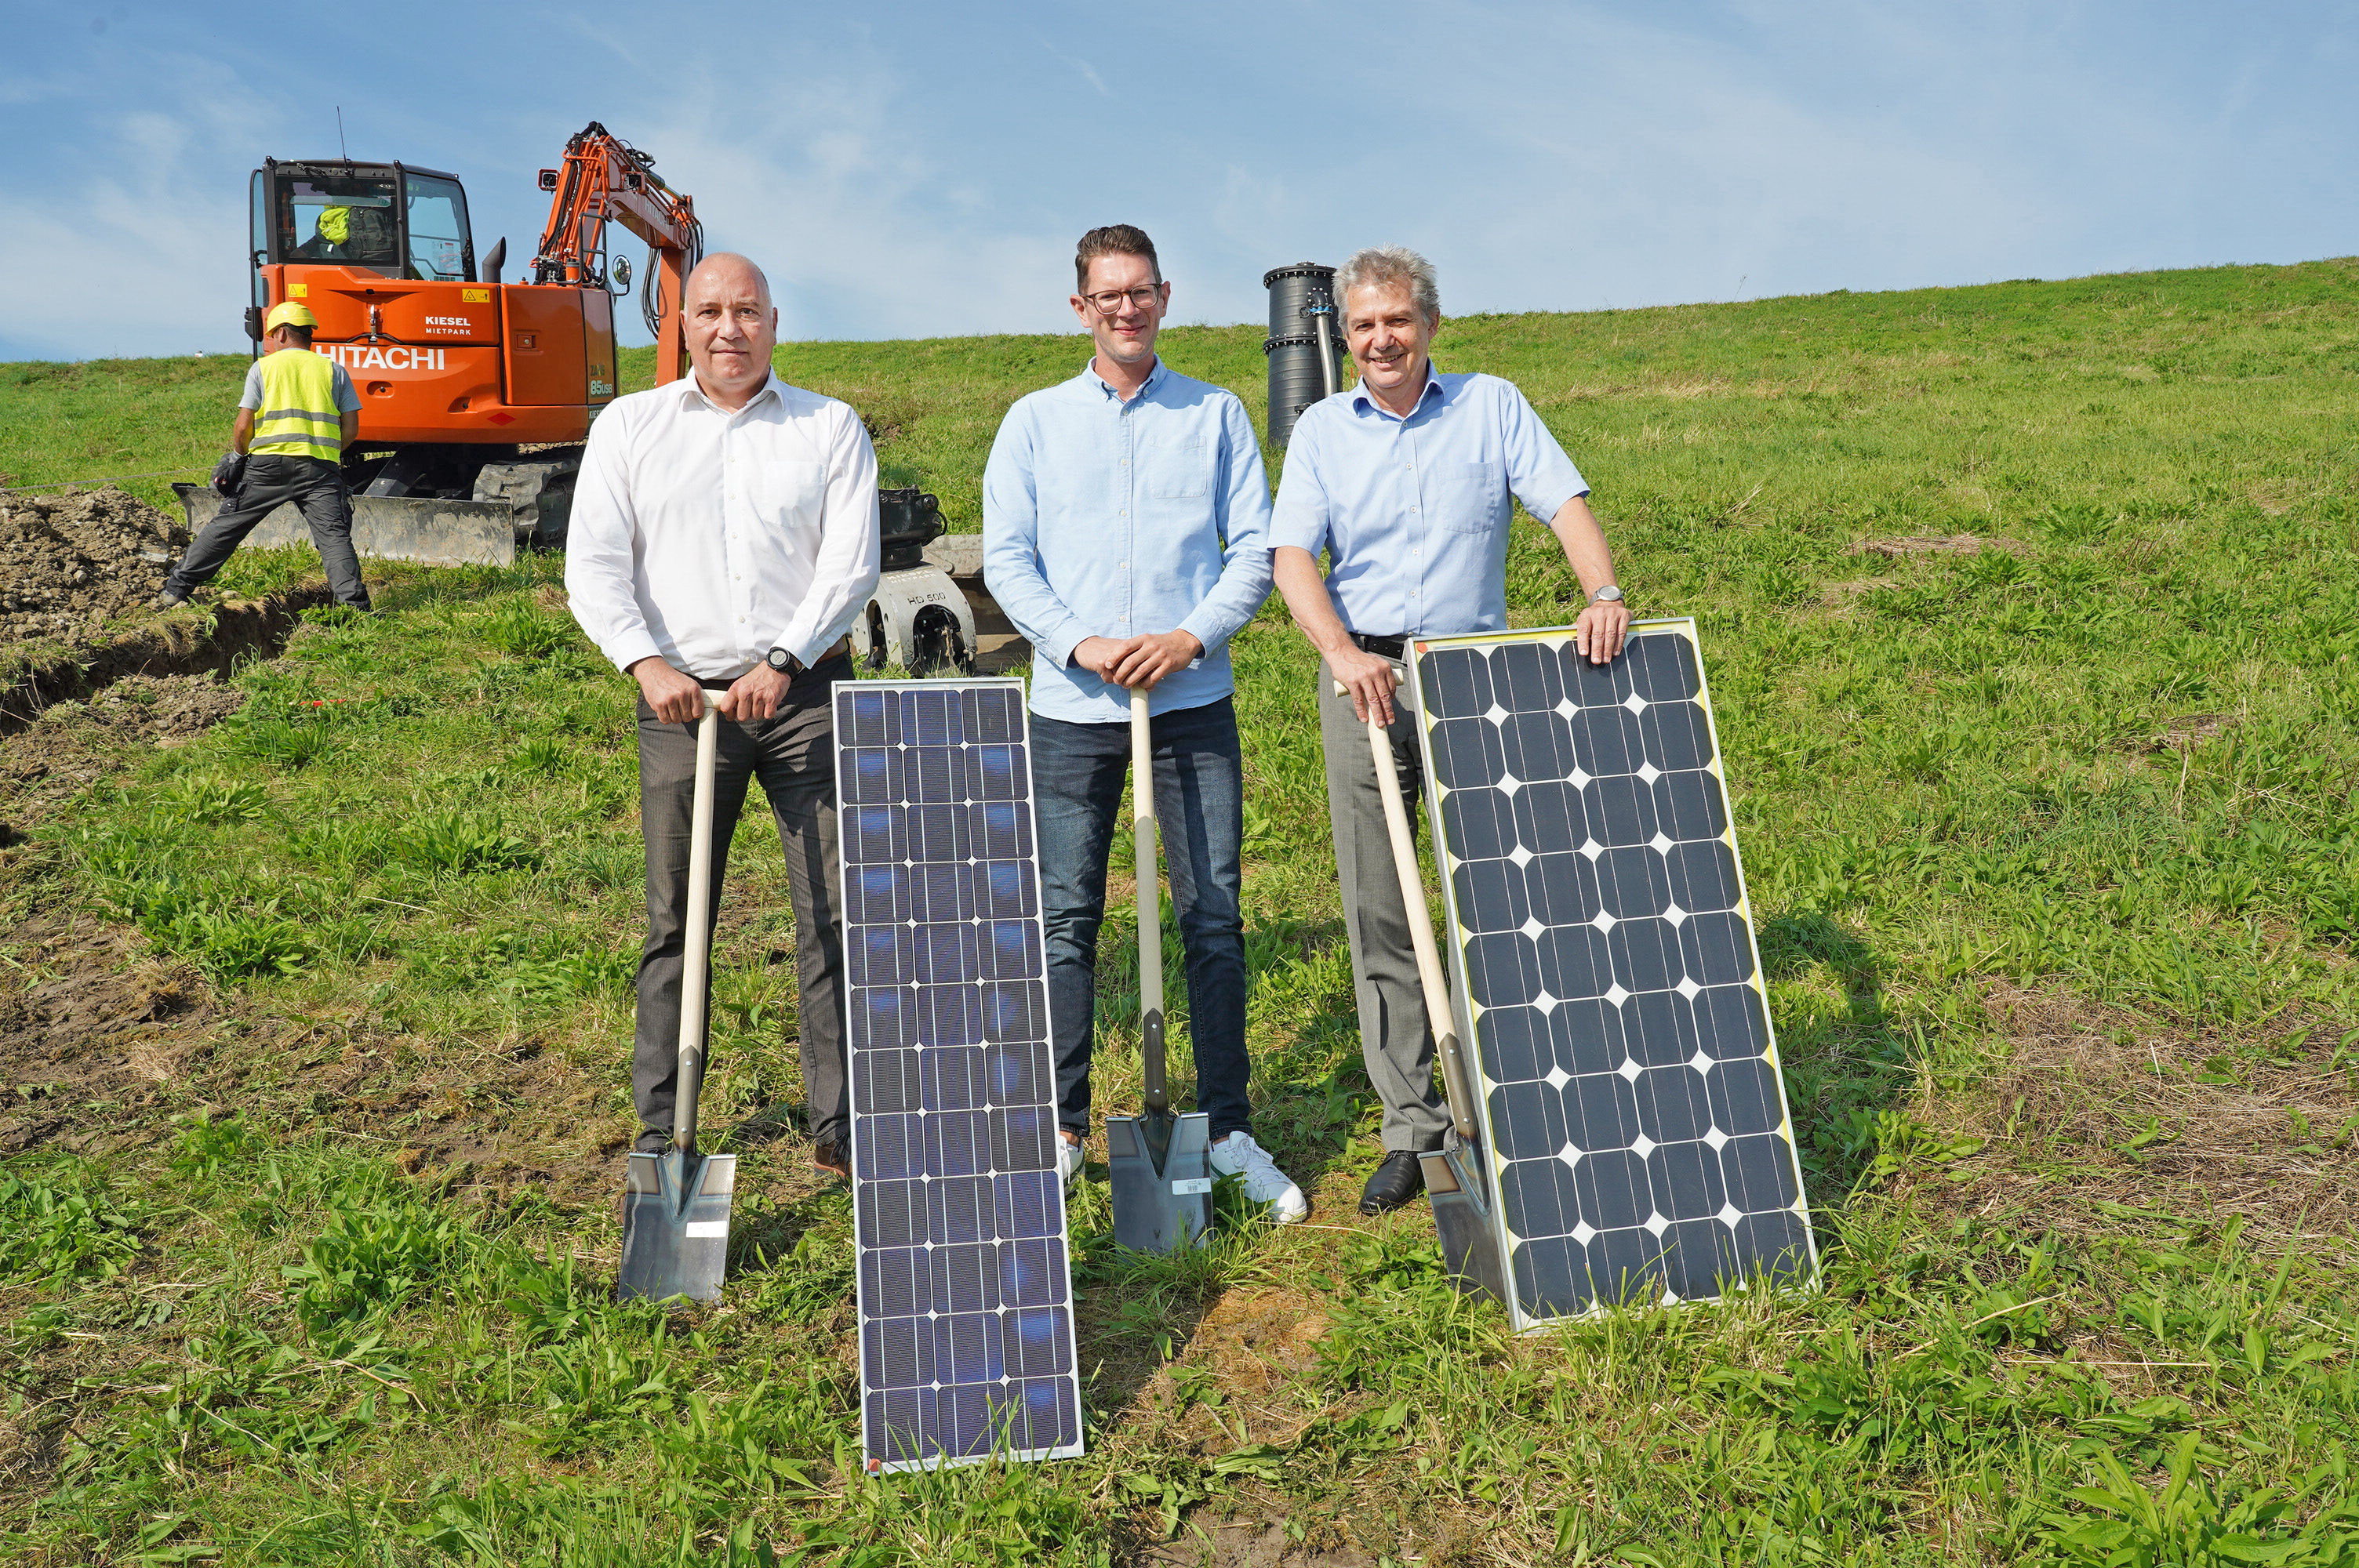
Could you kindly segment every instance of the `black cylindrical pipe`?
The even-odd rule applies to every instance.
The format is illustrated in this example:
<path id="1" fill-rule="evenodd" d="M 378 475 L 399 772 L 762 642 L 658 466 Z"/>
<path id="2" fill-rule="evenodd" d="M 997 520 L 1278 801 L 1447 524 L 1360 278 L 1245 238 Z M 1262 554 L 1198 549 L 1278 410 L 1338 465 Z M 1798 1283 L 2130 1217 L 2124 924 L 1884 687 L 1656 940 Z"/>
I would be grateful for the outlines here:
<path id="1" fill-rule="evenodd" d="M 880 568 L 886 570 L 904 569 L 923 565 L 923 546 L 947 531 L 940 515 L 937 497 L 914 487 L 879 491 Z"/>
<path id="2" fill-rule="evenodd" d="M 1265 344 L 1269 377 L 1268 423 L 1270 443 L 1282 449 L 1288 443 L 1293 427 L 1305 408 L 1351 382 L 1340 324 L 1334 322 L 1333 268 L 1311 262 L 1269 270 L 1263 280 L 1269 296 L 1269 336 Z M 1321 355 L 1321 318 L 1324 316 L 1331 352 Z"/>

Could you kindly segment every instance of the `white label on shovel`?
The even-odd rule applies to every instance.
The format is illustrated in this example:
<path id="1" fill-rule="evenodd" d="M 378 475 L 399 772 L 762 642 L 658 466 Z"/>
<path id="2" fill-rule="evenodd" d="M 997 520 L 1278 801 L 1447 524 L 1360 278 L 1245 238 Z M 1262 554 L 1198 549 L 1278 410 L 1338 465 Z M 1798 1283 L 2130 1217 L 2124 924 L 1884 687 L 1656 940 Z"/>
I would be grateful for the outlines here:
<path id="1" fill-rule="evenodd" d="M 730 1227 L 727 1220 L 690 1221 L 684 1227 L 685 1238 L 692 1239 L 704 1238 L 726 1238 Z"/>
<path id="2" fill-rule="evenodd" d="M 1171 1191 L 1174 1195 L 1196 1195 L 1208 1194 L 1212 1191 L 1214 1184 L 1212 1178 L 1201 1178 L 1174 1180 L 1171 1184 Z"/>

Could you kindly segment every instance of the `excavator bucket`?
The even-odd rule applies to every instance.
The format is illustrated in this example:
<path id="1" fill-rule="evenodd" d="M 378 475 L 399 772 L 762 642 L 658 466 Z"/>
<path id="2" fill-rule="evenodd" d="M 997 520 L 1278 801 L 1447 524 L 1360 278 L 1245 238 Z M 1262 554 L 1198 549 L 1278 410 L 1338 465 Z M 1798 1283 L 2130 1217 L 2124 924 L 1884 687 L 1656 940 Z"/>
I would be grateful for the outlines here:
<path id="1" fill-rule="evenodd" d="M 512 565 L 540 534 L 540 507 L 510 500 L 464 501 L 429 497 L 352 497 L 353 544 L 363 558 L 405 560 L 437 566 Z M 242 543 L 250 547 L 273 547 L 310 543 L 310 534 L 299 508 L 289 502 L 274 510 Z M 182 483 L 172 487 L 182 501 L 191 535 L 212 520 L 223 503 L 211 488 Z"/>

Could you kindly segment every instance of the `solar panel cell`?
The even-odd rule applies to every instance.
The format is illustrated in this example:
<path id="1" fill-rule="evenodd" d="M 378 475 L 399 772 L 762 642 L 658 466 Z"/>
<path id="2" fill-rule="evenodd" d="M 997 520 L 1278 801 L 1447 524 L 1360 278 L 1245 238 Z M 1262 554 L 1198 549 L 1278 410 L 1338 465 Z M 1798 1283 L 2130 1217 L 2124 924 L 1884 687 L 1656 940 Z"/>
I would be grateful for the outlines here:
<path id="1" fill-rule="evenodd" d="M 1502 791 L 1484 789 L 1464 789 L 1452 793 L 1443 809 L 1444 843 L 1459 860 L 1470 860 L 1506 855 L 1518 842 L 1516 816 L 1516 803 Z M 1571 848 L 1569 838 L 1561 848 Z"/>
<path id="2" fill-rule="evenodd" d="M 1692 622 L 1638 625 L 1620 658 L 1593 666 L 1563 630 L 1436 640 L 1419 644 L 1415 665 L 1456 963 L 1473 1017 L 1480 1095 L 1520 1324 L 1527 1325 L 1619 1301 L 1712 1297 L 1758 1278 L 1807 1279 L 1816 1267 Z"/>
<path id="3" fill-rule="evenodd" d="M 853 1095 L 853 1193 L 861 1321 L 864 1444 L 871 1468 L 922 1467 L 1005 1453 L 1024 1459 L 1079 1454 L 1082 1439 L 1062 1193 L 1055 1175 L 1055 1116 L 1022 688 L 1013 682 L 841 683 L 836 691 Z"/>

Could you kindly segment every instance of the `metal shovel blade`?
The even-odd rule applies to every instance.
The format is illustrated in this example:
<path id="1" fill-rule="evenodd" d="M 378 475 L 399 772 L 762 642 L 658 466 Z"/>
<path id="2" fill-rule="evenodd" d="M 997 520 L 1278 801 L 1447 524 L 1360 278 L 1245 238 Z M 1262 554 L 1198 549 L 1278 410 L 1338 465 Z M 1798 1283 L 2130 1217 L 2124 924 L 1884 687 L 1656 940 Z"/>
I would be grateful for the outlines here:
<path id="1" fill-rule="evenodd" d="M 1157 1157 L 1149 1117 L 1108 1117 L 1106 1124 L 1114 1234 L 1118 1244 L 1139 1250 L 1166 1253 L 1198 1243 L 1210 1229 L 1213 1176 L 1209 1164 L 1209 1119 L 1206 1113 L 1191 1112 L 1165 1119 L 1169 1141 L 1160 1163 Z"/>
<path id="2" fill-rule="evenodd" d="M 719 1299 L 725 1267 L 735 1162 L 734 1155 L 689 1155 L 675 1147 L 660 1154 L 633 1153 L 629 1161 L 623 1212 L 622 1258 L 616 1288 L 619 1297 L 663 1300 L 683 1296 L 701 1302 Z"/>
<path id="3" fill-rule="evenodd" d="M 1446 1133 L 1442 1149 L 1420 1153 L 1419 1160 L 1445 1262 L 1456 1286 L 1463 1294 L 1486 1295 L 1504 1305 L 1507 1303 L 1506 1275 L 1495 1226 L 1484 1197 L 1485 1190 L 1475 1156 L 1479 1146 L 1462 1141 L 1453 1128 Z"/>

